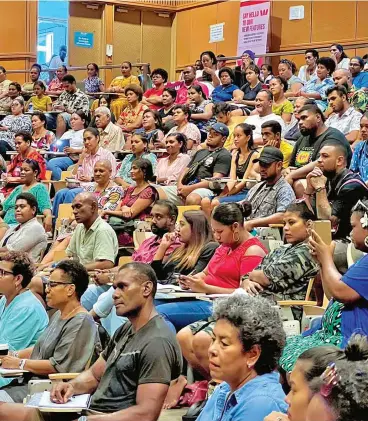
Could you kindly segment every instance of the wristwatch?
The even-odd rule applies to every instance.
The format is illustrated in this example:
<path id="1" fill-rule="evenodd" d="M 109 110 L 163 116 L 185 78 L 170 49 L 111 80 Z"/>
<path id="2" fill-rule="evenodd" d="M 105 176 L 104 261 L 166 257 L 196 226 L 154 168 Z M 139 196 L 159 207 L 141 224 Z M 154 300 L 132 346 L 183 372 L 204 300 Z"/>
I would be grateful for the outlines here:
<path id="1" fill-rule="evenodd" d="M 19 368 L 20 370 L 24 370 L 25 362 L 26 364 L 26 359 L 21 359 L 19 364 Z"/>

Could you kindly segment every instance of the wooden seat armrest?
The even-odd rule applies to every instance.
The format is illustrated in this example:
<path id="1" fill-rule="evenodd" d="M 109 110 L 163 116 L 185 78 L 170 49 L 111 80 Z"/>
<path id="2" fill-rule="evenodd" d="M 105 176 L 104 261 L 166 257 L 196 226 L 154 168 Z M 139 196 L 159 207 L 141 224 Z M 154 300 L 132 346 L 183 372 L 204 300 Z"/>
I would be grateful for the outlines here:
<path id="1" fill-rule="evenodd" d="M 78 373 L 56 373 L 52 374 L 49 374 L 49 379 L 52 380 L 71 380 L 75 378 L 80 374 Z"/>
<path id="2" fill-rule="evenodd" d="M 284 226 L 284 224 L 269 224 L 268 226 L 271 228 L 283 228 Z"/>
<path id="3" fill-rule="evenodd" d="M 277 304 L 282 307 L 291 306 L 317 306 L 317 302 L 315 301 L 297 300 L 286 300 L 284 301 L 277 301 Z"/>

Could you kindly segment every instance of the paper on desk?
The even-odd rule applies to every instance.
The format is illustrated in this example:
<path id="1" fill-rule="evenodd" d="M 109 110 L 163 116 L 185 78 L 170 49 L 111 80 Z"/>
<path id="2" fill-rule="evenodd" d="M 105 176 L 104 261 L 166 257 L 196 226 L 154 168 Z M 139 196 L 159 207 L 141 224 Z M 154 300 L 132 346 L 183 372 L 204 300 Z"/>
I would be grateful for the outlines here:
<path id="1" fill-rule="evenodd" d="M 0 376 L 4 376 L 19 375 L 23 373 L 27 373 L 29 371 L 25 370 L 15 369 L 10 369 L 0 368 Z"/>
<path id="2" fill-rule="evenodd" d="M 89 405 L 90 398 L 90 394 L 85 394 L 73 396 L 67 403 L 63 404 L 54 403 L 50 399 L 50 392 L 48 391 L 43 392 L 38 406 L 41 408 L 57 408 L 61 410 L 64 409 L 87 409 Z"/>

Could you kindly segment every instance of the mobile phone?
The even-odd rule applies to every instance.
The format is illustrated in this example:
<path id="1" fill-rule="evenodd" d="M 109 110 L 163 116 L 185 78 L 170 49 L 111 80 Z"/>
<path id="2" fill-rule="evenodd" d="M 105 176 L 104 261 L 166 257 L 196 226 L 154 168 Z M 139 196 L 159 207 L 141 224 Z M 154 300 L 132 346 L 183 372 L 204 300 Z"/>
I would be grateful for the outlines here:
<path id="1" fill-rule="evenodd" d="M 328 245 L 332 242 L 331 223 L 329 220 L 325 220 L 321 221 L 313 221 L 312 229 L 319 235 L 324 243 Z"/>

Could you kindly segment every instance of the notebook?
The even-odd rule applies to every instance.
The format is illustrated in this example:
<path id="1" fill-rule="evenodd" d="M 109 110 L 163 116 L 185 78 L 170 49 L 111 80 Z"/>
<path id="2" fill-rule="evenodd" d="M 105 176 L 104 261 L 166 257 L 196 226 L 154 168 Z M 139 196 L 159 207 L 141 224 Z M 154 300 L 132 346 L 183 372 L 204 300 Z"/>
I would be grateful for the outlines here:
<path id="1" fill-rule="evenodd" d="M 43 391 L 45 392 L 33 394 L 31 398 L 25 406 L 37 408 L 42 412 L 80 412 L 84 410 L 88 409 L 90 403 L 91 395 L 89 394 L 85 394 L 73 396 L 67 403 L 63 404 L 55 403 L 50 400 L 50 391 Z"/>
<path id="2" fill-rule="evenodd" d="M 66 139 L 60 139 L 50 145 L 50 151 L 55 152 L 63 152 L 65 147 L 70 147 L 70 139 L 68 138 Z"/>

